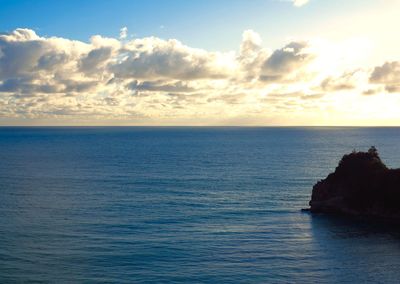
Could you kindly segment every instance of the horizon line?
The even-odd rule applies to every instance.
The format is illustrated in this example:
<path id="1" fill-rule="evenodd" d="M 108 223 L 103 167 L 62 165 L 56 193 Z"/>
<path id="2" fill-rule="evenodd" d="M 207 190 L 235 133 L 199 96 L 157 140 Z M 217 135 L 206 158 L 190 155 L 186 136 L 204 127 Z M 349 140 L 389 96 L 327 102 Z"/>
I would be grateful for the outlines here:
<path id="1" fill-rule="evenodd" d="M 0 128 L 39 128 L 43 127 L 54 128 L 124 128 L 187 128 L 400 128 L 400 125 L 395 126 L 373 125 L 281 125 L 283 126 L 277 125 L 0 125 Z"/>

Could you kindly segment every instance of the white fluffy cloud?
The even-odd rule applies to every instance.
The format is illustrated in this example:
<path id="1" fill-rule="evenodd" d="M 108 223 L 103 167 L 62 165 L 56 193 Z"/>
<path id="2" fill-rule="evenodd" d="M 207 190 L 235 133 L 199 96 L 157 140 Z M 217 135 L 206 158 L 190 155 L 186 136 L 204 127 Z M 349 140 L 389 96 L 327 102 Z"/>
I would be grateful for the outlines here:
<path id="1" fill-rule="evenodd" d="M 396 62 L 388 63 L 374 69 L 368 82 L 359 75 L 367 72 L 352 71 L 336 77 L 321 77 L 316 70 L 310 67 L 319 55 L 310 42 L 302 41 L 293 41 L 274 51 L 264 47 L 260 36 L 250 29 L 243 33 L 242 42 L 237 52 L 211 52 L 201 49 L 190 47 L 175 39 L 167 40 L 151 37 L 126 40 L 127 29 L 123 28 L 119 39 L 93 36 L 88 43 L 64 38 L 39 36 L 31 29 L 18 29 L 6 34 L 0 34 L 0 119 L 62 119 L 66 121 L 114 121 L 126 123 L 162 123 L 166 120 L 176 124 L 183 120 L 191 124 L 199 119 L 209 122 L 237 121 L 237 117 L 257 117 L 269 119 L 291 112 L 310 110 L 329 104 L 329 97 L 326 93 L 360 90 L 372 93 L 374 85 L 384 85 L 388 92 L 398 91 L 400 63 Z"/>
<path id="2" fill-rule="evenodd" d="M 182 80 L 199 79 L 213 79 L 227 77 L 228 69 L 223 60 L 224 55 L 217 53 L 213 53 L 198 49 L 188 47 L 176 40 L 164 40 L 152 37 L 151 38 L 137 39 L 126 44 L 119 52 L 119 56 L 115 58 L 114 62 L 110 62 L 109 71 L 119 78 L 160 79 L 178 79 Z"/>
<path id="3" fill-rule="evenodd" d="M 299 7 L 306 5 L 309 1 L 310 0 L 292 0 L 294 6 Z"/>

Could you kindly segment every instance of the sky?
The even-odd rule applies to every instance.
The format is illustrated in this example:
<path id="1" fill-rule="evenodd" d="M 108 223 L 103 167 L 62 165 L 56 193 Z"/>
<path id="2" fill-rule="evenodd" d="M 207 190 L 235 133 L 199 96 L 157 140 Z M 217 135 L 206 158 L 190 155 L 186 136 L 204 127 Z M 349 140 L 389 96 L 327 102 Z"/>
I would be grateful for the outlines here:
<path id="1" fill-rule="evenodd" d="M 398 36 L 400 0 L 218 0 L 108 1 L 104 0 L 56 1 L 0 1 L 0 125 L 186 125 L 301 126 L 305 125 L 396 126 L 400 124 L 400 40 Z"/>

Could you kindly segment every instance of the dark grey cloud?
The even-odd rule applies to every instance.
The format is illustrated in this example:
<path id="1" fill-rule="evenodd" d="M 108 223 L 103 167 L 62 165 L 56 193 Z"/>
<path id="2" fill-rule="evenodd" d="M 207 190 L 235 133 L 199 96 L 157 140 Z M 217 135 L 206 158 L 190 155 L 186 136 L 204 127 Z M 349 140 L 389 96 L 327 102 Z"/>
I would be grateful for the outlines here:
<path id="1" fill-rule="evenodd" d="M 58 51 L 50 50 L 50 51 L 44 54 L 39 58 L 36 66 L 35 71 L 44 71 L 42 70 L 51 71 L 57 71 L 62 65 L 67 63 L 70 59 L 66 53 L 62 51 Z"/>
<path id="2" fill-rule="evenodd" d="M 87 92 L 95 88 L 98 84 L 98 82 L 94 80 L 88 81 L 82 81 L 63 79 L 65 80 L 59 80 L 60 83 L 64 85 L 64 87 L 62 91 L 66 93 L 73 92 L 81 93 L 82 92 Z"/>
<path id="3" fill-rule="evenodd" d="M 112 48 L 110 47 L 102 47 L 90 51 L 87 55 L 82 58 L 79 63 L 80 70 L 86 73 L 98 72 L 97 67 L 103 63 L 105 63 L 111 56 L 112 52 Z"/>
<path id="4" fill-rule="evenodd" d="M 275 50 L 269 58 L 263 63 L 261 71 L 260 80 L 268 82 L 277 81 L 294 72 L 299 70 L 311 62 L 315 57 L 313 54 L 307 51 L 308 45 L 306 42 L 292 42 L 281 49 Z"/>
<path id="5" fill-rule="evenodd" d="M 33 83 L 32 78 L 26 77 L 18 77 L 4 80 L 0 85 L 0 92 L 15 93 L 23 93 L 28 96 L 30 95 L 34 96 L 37 93 L 58 93 L 60 90 L 57 85 L 44 83 Z"/>
<path id="6" fill-rule="evenodd" d="M 374 95 L 378 93 L 379 93 L 379 89 L 368 89 L 364 91 L 363 90 L 363 95 L 369 96 L 370 95 Z"/>
<path id="7" fill-rule="evenodd" d="M 301 99 L 306 100 L 314 100 L 323 98 L 326 95 L 323 93 L 317 93 L 315 94 L 309 94 L 301 96 Z"/>
<path id="8" fill-rule="evenodd" d="M 196 91 L 195 90 L 195 89 L 191 87 L 186 83 L 184 83 L 180 81 L 168 82 L 160 80 L 156 81 L 143 81 L 141 82 L 137 80 L 134 80 L 127 85 L 127 88 L 132 90 L 139 91 L 153 91 L 162 92 L 175 93 L 182 92 L 187 93 Z"/>
<path id="9" fill-rule="evenodd" d="M 207 102 L 221 102 L 232 105 L 239 104 L 241 104 L 246 96 L 246 94 L 242 93 L 238 93 L 240 94 L 233 94 L 223 95 L 216 97 L 212 97 L 207 99 Z"/>
<path id="10" fill-rule="evenodd" d="M 0 60 L 0 78 L 14 78 L 18 76 L 24 75 L 33 71 L 37 65 L 40 58 L 46 51 L 46 44 L 39 40 L 25 41 L 20 42 L 18 41 L 7 41 L 4 36 L 0 36 L 0 49 L 1 53 Z"/>
<path id="11" fill-rule="evenodd" d="M 320 86 L 323 91 L 341 91 L 354 89 L 356 86 L 356 84 L 354 76 L 357 71 L 353 72 L 351 72 L 342 74 L 340 77 L 329 77 L 325 79 L 322 81 Z"/>
<path id="12" fill-rule="evenodd" d="M 370 83 L 375 84 L 382 84 L 387 92 L 391 93 L 395 93 L 400 92 L 400 61 L 394 61 L 392 62 L 387 62 L 380 66 L 375 67 L 370 77 Z"/>

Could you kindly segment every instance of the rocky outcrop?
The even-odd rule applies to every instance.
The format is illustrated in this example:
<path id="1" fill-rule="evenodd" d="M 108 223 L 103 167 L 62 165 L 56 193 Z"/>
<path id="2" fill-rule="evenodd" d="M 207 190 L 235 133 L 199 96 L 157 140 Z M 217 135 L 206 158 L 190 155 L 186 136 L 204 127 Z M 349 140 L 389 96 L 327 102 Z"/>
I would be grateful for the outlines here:
<path id="1" fill-rule="evenodd" d="M 388 169 L 381 160 L 375 147 L 371 147 L 367 152 L 353 152 L 343 157 L 336 169 L 334 173 L 329 174 L 327 178 L 314 185 L 310 205 L 310 211 L 317 213 L 329 213 L 342 214 L 365 217 L 379 217 L 400 220 L 400 169 Z"/>

